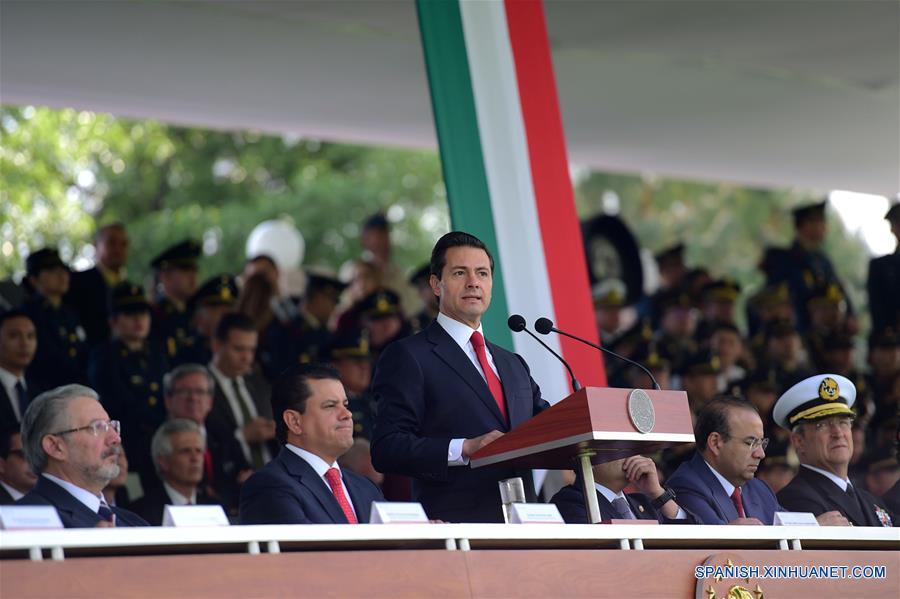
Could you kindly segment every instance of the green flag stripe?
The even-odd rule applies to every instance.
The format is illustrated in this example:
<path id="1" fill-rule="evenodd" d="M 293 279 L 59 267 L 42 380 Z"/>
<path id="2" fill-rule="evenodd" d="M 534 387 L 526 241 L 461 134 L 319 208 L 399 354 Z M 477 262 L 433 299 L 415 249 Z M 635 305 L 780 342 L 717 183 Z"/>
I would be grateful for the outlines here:
<path id="1" fill-rule="evenodd" d="M 459 7 L 457 0 L 416 0 L 417 9 L 445 182 L 448 196 L 451 220 L 455 229 L 466 231 L 480 238 L 491 250 L 495 259 L 491 307 L 483 319 L 485 334 L 491 341 L 513 350 L 512 336 L 506 324 L 508 309 L 504 288 L 501 257 L 499 253 L 475 109 L 475 105 Z"/>

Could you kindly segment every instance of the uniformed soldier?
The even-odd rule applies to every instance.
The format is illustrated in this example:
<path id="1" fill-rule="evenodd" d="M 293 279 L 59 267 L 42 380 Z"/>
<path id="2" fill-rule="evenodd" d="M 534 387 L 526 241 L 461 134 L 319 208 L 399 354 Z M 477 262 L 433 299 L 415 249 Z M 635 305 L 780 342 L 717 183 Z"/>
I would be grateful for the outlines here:
<path id="1" fill-rule="evenodd" d="M 790 386 L 812 374 L 808 364 L 801 339 L 794 323 L 787 320 L 774 320 L 767 325 L 765 332 L 765 342 L 758 360 L 758 365 L 754 376 L 772 381 L 776 386 L 778 393 L 782 392 Z"/>
<path id="2" fill-rule="evenodd" d="M 686 291 L 676 289 L 661 295 L 658 300 L 661 312 L 659 328 L 654 335 L 654 341 L 660 351 L 674 360 L 673 368 L 676 372 L 680 371 L 685 357 L 697 351 L 697 346 L 694 336 L 696 331 L 697 317 L 692 299 Z"/>
<path id="3" fill-rule="evenodd" d="M 620 279 L 606 279 L 596 284 L 592 291 L 595 317 L 601 341 L 604 346 L 609 346 L 615 343 L 616 339 L 622 332 L 622 310 L 625 306 L 626 296 L 626 286 Z"/>
<path id="4" fill-rule="evenodd" d="M 330 343 L 326 353 L 328 361 L 335 367 L 346 390 L 354 423 L 354 436 L 371 439 L 372 430 L 376 411 L 376 402 L 369 389 L 371 383 L 372 371 L 371 355 L 368 339 L 364 332 L 337 334 Z"/>
<path id="5" fill-rule="evenodd" d="M 866 379 L 876 405 L 875 421 L 885 421 L 896 414 L 899 405 L 895 402 L 900 396 L 894 398 L 894 388 L 900 389 L 900 336 L 892 328 L 873 329 L 868 342 L 869 351 L 867 359 L 870 369 Z"/>
<path id="6" fill-rule="evenodd" d="M 439 302 L 430 285 L 430 264 L 425 264 L 413 272 L 410 277 L 410 282 L 416 289 L 424 307 L 410 321 L 414 333 L 424 329 L 436 319 L 439 312 Z"/>
<path id="7" fill-rule="evenodd" d="M 795 230 L 795 239 L 792 245 L 784 255 L 785 259 L 774 265 L 771 283 L 787 282 L 797 316 L 799 331 L 805 331 L 811 326 L 807 304 L 815 289 L 836 284 L 844 298 L 847 297 L 843 286 L 836 273 L 831 261 L 822 249 L 827 227 L 825 212 L 827 201 L 814 204 L 802 206 L 793 210 Z M 856 326 L 855 319 L 852 319 L 851 332 L 855 332 Z M 847 305 L 848 315 L 852 315 L 852 307 L 848 301 Z"/>
<path id="8" fill-rule="evenodd" d="M 399 295 L 388 289 L 380 288 L 362 300 L 359 305 L 360 320 L 363 330 L 367 332 L 372 356 L 372 363 L 376 363 L 381 351 L 390 343 L 411 334 L 411 328 L 403 314 Z"/>
<path id="9" fill-rule="evenodd" d="M 684 256 L 685 246 L 682 242 L 673 246 L 662 249 L 654 257 L 660 274 L 660 285 L 659 290 L 649 297 L 639 310 L 640 316 L 649 316 L 653 328 L 657 327 L 662 314 L 663 307 L 660 301 L 669 293 L 682 287 L 687 271 Z"/>
<path id="10" fill-rule="evenodd" d="M 300 313 L 306 325 L 305 329 L 311 333 L 317 333 L 320 337 L 320 347 L 324 347 L 321 342 L 327 343 L 329 337 L 328 326 L 337 307 L 342 293 L 347 286 L 334 276 L 321 272 L 307 271 L 307 284 L 303 302 L 300 309 Z"/>
<path id="11" fill-rule="evenodd" d="M 157 293 L 152 310 L 152 328 L 154 336 L 161 341 L 169 360 L 176 360 L 179 353 L 192 344 L 192 339 L 190 331 L 191 317 L 188 304 L 197 289 L 197 264 L 201 249 L 197 243 L 187 240 L 166 249 L 151 261 L 151 266 L 155 271 L 158 282 Z"/>
<path id="12" fill-rule="evenodd" d="M 188 303 L 188 312 L 192 315 L 191 338 L 189 342 L 184 344 L 176 357 L 169 361 L 174 365 L 192 363 L 207 364 L 212 356 L 211 341 L 218 323 L 224 315 L 235 308 L 238 296 L 238 290 L 235 277 L 227 273 L 223 273 L 210 278 L 201 285 Z"/>
<path id="13" fill-rule="evenodd" d="M 166 417 L 162 384 L 169 366 L 165 354 L 150 336 L 151 317 L 149 304 L 142 288 L 126 280 L 112 288 L 108 300 L 112 338 L 92 351 L 89 368 L 90 385 L 100 394 L 100 399 L 112 419 L 121 420 L 123 444 L 133 470 L 139 473 L 142 483 L 146 488 L 155 483 L 156 476 L 150 455 L 150 445 L 153 434 Z"/>
<path id="14" fill-rule="evenodd" d="M 877 258 L 870 260 L 867 283 L 867 287 L 872 320 L 873 330 L 890 327 L 900 331 L 900 283 L 900 202 L 891 206 L 884 218 L 890 222 L 891 231 L 898 242 L 893 253 Z"/>
<path id="15" fill-rule="evenodd" d="M 700 347 L 705 347 L 713 332 L 720 323 L 736 324 L 735 306 L 741 291 L 741 286 L 734 280 L 727 278 L 723 278 L 710 281 L 703 286 L 700 291 L 700 305 L 701 319 L 697 326 L 695 334 L 695 339 Z"/>
<path id="16" fill-rule="evenodd" d="M 30 254 L 26 260 L 26 272 L 29 283 L 35 292 L 24 304 L 23 309 L 35 325 L 38 344 L 35 356 L 26 374 L 42 388 L 50 388 L 72 383 L 86 383 L 86 372 L 87 354 L 86 335 L 75 312 L 62 303 L 63 296 L 69 289 L 70 271 L 55 249 L 45 248 Z"/>
<path id="17" fill-rule="evenodd" d="M 852 428 L 855 415 L 853 408 L 856 398 L 856 390 L 851 381 L 837 374 L 823 373 L 804 379 L 783 393 L 776 403 L 773 412 L 775 423 L 791 431 L 791 442 L 801 464 L 798 475 L 777 494 L 779 503 L 790 511 L 810 512 L 817 516 L 820 524 L 825 524 L 821 517 L 831 512 L 838 512 L 831 524 L 851 524 L 857 526 L 893 526 L 896 519 L 886 508 L 882 501 L 850 481 L 848 470 L 854 447 Z"/>

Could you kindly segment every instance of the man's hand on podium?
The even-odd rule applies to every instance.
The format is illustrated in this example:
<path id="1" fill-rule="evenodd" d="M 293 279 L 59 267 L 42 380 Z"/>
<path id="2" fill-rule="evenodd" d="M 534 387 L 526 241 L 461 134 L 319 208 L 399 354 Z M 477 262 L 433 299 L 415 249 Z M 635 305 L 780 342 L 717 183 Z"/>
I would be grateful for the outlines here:
<path id="1" fill-rule="evenodd" d="M 504 433 L 496 430 L 493 430 L 478 437 L 464 440 L 462 447 L 462 454 L 467 460 L 475 453 L 482 448 L 500 437 L 504 435 Z"/>

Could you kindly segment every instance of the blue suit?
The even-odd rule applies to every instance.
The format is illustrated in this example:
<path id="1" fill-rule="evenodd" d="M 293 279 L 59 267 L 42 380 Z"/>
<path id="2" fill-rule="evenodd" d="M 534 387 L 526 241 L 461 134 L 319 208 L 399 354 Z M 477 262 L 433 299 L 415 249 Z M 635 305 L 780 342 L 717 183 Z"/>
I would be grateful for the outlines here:
<path id="1" fill-rule="evenodd" d="M 381 472 L 413 476 L 413 500 L 420 501 L 430 518 L 453 522 L 503 522 L 497 481 L 519 475 L 525 479 L 526 494 L 533 497 L 530 471 L 519 471 L 506 467 L 488 467 L 473 469 L 468 466 L 448 466 L 448 448 L 452 439 L 477 437 L 494 429 L 506 432 L 548 407 L 522 358 L 494 344 L 487 343 L 502 383 L 509 422 L 504 419 L 484 380 L 466 354 L 438 322 L 434 322 L 419 334 L 394 342 L 385 348 L 375 368 L 372 388 L 378 407 L 372 443 L 373 466 Z"/>
<path id="2" fill-rule="evenodd" d="M 347 524 L 347 519 L 329 487 L 307 462 L 287 448 L 282 448 L 280 454 L 246 481 L 241 490 L 239 519 L 241 524 Z M 382 493 L 371 480 L 346 469 L 341 469 L 342 477 L 349 494 L 359 523 L 368 523 L 372 501 L 384 501 Z"/>
<path id="3" fill-rule="evenodd" d="M 691 460 L 682 463 L 666 483 L 677 495 L 676 501 L 683 508 L 696 516 L 701 524 L 727 524 L 739 517 L 734 504 L 723 488 L 719 481 L 710 470 L 699 451 L 695 453 Z M 763 524 L 772 525 L 775 511 L 783 511 L 770 487 L 764 482 L 755 478 L 746 482 L 741 488 L 741 496 L 746 517 L 758 518 Z"/>
<path id="4" fill-rule="evenodd" d="M 552 497 L 550 502 L 556 505 L 566 523 L 589 523 L 588 515 L 580 479 L 573 485 L 565 486 Z M 642 493 L 626 493 L 625 498 L 636 519 L 656 520 L 662 524 L 697 524 L 698 522 L 688 511 L 683 508 L 686 518 L 680 520 L 667 518 L 662 512 L 653 507 L 651 499 Z M 620 519 L 621 517 L 612 504 L 602 493 L 596 491 L 601 519 L 605 520 Z"/>
<path id="5" fill-rule="evenodd" d="M 35 487 L 17 502 L 18 505 L 50 505 L 56 509 L 65 528 L 94 528 L 101 520 L 100 516 L 85 505 L 62 487 L 44 476 L 39 476 Z M 110 507 L 116 517 L 115 523 L 116 527 L 148 526 L 149 524 L 138 515 L 119 507 Z"/>

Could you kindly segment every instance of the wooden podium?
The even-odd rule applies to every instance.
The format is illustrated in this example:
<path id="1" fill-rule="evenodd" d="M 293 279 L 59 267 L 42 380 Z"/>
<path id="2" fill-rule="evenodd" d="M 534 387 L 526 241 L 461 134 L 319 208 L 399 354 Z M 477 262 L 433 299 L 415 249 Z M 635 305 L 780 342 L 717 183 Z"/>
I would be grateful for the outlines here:
<path id="1" fill-rule="evenodd" d="M 648 453 L 677 444 L 694 442 L 693 428 L 687 394 L 682 391 L 668 391 L 613 388 L 583 388 L 473 454 L 470 464 L 472 468 L 504 464 L 523 468 L 562 469 L 574 467 L 580 471 L 588 512 L 592 522 L 600 522 L 600 517 L 591 466 L 637 454 Z"/>

